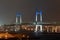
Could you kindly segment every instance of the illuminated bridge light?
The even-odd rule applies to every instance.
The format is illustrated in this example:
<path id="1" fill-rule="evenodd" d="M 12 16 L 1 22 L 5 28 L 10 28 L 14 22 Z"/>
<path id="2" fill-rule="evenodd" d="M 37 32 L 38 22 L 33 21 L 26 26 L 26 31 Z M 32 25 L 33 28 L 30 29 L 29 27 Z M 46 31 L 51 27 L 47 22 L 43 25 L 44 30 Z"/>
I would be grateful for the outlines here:
<path id="1" fill-rule="evenodd" d="M 36 22 L 33 22 L 34 25 L 36 25 Z"/>
<path id="2" fill-rule="evenodd" d="M 18 12 L 16 14 L 16 24 L 21 24 L 22 22 L 22 14 Z"/>
<path id="3" fill-rule="evenodd" d="M 18 12 L 16 12 L 16 16 L 20 16 L 21 14 Z"/>
<path id="4" fill-rule="evenodd" d="M 42 10 L 40 10 L 40 16 L 42 16 Z"/>
<path id="5" fill-rule="evenodd" d="M 37 26 L 36 24 L 35 32 L 37 32 Z"/>

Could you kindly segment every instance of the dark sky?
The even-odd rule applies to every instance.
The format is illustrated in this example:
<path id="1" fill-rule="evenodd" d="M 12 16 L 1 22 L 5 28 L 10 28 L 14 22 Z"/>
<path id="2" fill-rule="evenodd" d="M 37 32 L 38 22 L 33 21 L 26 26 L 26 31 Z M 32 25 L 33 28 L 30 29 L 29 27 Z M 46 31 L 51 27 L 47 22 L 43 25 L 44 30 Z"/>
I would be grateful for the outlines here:
<path id="1" fill-rule="evenodd" d="M 20 12 L 24 13 L 23 14 L 23 21 L 26 21 L 24 22 L 28 21 L 27 22 L 32 21 L 35 19 L 35 12 L 37 7 L 39 9 L 37 10 L 42 9 L 43 13 L 43 21 L 60 21 L 60 1 L 58 0 L 0 0 L 0 24 L 6 24 L 11 23 L 15 23 L 15 16 L 17 11 Z"/>

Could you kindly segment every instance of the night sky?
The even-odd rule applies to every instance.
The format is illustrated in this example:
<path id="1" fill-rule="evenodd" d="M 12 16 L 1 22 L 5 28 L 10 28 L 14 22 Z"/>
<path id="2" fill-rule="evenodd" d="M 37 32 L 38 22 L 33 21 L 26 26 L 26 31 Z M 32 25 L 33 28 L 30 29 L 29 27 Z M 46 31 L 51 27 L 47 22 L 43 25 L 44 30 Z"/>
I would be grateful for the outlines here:
<path id="1" fill-rule="evenodd" d="M 21 15 L 23 15 L 22 19 L 23 17 L 23 22 L 27 22 L 34 21 L 35 17 L 35 12 L 37 7 L 38 10 L 42 9 L 43 13 L 43 21 L 60 21 L 60 1 L 58 0 L 0 0 L 0 24 L 8 24 L 15 23 L 16 12 L 18 11 L 19 12 L 24 13 Z"/>

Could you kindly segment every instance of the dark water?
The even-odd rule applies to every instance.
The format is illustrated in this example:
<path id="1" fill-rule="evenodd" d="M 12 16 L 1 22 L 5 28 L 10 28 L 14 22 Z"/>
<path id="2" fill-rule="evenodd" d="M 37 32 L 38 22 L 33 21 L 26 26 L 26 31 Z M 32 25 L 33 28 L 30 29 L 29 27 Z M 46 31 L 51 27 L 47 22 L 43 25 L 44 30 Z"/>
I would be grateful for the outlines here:
<path id="1" fill-rule="evenodd" d="M 13 38 L 3 39 L 5 38 L 1 39 L 0 40 L 60 40 L 60 33 L 47 33 L 35 32 L 30 32 L 24 31 L 26 32 L 22 32 L 20 33 L 24 33 L 30 37 L 26 38 L 28 37 L 22 38 L 18 38 L 16 37 L 17 38 Z"/>

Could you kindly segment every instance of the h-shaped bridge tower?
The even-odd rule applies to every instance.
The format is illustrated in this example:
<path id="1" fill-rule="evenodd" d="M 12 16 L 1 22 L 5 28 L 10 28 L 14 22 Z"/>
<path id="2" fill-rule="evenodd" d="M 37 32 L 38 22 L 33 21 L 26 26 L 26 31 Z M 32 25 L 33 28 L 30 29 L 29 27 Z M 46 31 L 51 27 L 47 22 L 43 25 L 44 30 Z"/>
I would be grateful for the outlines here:
<path id="1" fill-rule="evenodd" d="M 22 14 L 18 12 L 16 14 L 16 24 L 21 24 L 22 22 Z"/>
<path id="2" fill-rule="evenodd" d="M 38 31 L 38 26 L 39 28 L 39 29 L 42 33 L 42 24 L 40 25 L 37 24 L 39 22 L 43 23 L 42 22 L 42 10 L 38 11 L 37 9 L 36 12 L 36 20 L 35 18 L 36 24 L 35 32 Z M 39 16 L 39 17 L 38 18 L 38 16 Z M 39 20 L 39 21 L 38 22 L 38 20 Z"/>

